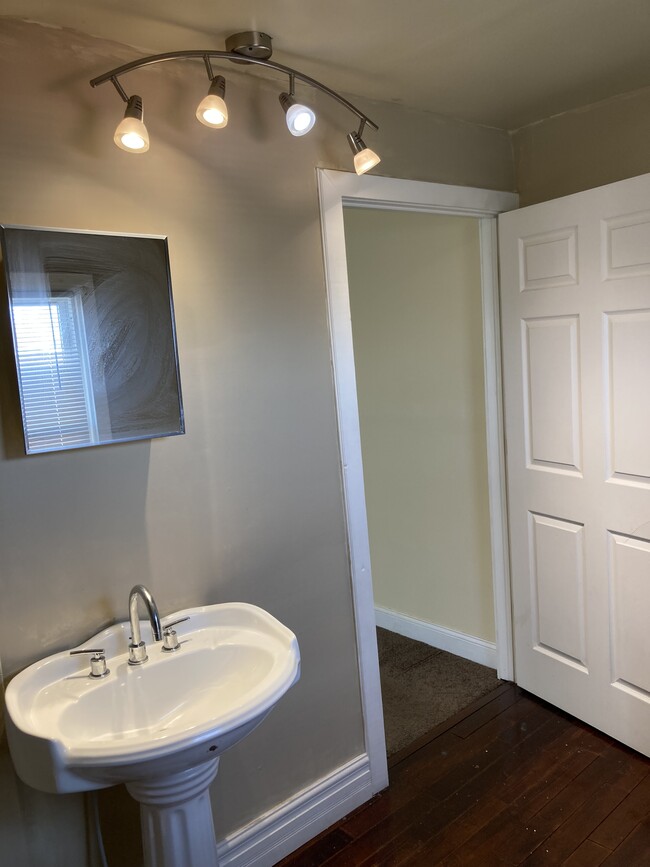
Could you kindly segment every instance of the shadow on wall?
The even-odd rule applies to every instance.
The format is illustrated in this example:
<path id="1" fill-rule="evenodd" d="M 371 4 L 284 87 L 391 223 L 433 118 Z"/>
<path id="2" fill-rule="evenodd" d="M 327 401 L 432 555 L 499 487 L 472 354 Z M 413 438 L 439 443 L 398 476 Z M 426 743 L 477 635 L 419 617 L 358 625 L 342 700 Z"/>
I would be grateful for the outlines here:
<path id="1" fill-rule="evenodd" d="M 10 853 L 11 867 L 37 867 L 48 864 L 83 866 L 88 865 L 83 795 L 52 795 L 38 792 L 22 783 L 15 775 L 4 733 L 0 742 L 0 832 L 3 852 Z M 65 827 L 69 833 L 60 834 L 61 827 Z"/>
<path id="2" fill-rule="evenodd" d="M 130 867 L 141 867 L 143 860 L 139 805 L 127 792 L 124 786 L 117 786 L 97 791 L 99 818 L 108 865 L 121 864 Z"/>
<path id="3" fill-rule="evenodd" d="M 96 855 L 95 831 L 91 824 L 93 812 L 87 800 L 91 795 L 77 794 L 48 794 L 37 791 L 26 785 L 15 774 L 4 732 L 0 738 L 0 835 L 3 851 L 11 853 L 11 867 L 43 867 L 47 865 L 69 865 L 73 867 L 98 867 L 103 863 Z M 139 806 L 129 795 L 123 785 L 97 791 L 99 817 L 107 863 L 140 867 L 143 863 Z M 62 827 L 66 828 L 66 834 L 59 833 Z"/>

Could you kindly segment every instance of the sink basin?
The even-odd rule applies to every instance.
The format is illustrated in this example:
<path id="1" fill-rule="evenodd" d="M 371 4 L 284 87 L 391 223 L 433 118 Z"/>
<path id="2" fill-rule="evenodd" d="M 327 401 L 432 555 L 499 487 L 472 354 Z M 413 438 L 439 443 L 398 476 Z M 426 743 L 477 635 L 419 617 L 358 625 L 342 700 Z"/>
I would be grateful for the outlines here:
<path id="1" fill-rule="evenodd" d="M 120 783 L 168 777 L 215 758 L 255 728 L 300 675 L 300 655 L 294 634 L 261 608 L 243 603 L 228 603 L 182 610 L 164 619 L 169 621 L 189 616 L 190 620 L 176 627 L 181 646 L 174 652 L 162 652 L 162 643 L 153 642 L 149 622 L 141 621 L 141 634 L 147 645 L 149 660 L 141 666 L 128 665 L 129 623 L 119 623 L 90 638 L 79 648 L 104 648 L 110 673 L 104 678 L 89 678 L 89 656 L 60 652 L 28 667 L 10 682 L 6 692 L 7 728 L 11 753 L 19 776 L 32 787 L 53 793 L 85 791 Z"/>

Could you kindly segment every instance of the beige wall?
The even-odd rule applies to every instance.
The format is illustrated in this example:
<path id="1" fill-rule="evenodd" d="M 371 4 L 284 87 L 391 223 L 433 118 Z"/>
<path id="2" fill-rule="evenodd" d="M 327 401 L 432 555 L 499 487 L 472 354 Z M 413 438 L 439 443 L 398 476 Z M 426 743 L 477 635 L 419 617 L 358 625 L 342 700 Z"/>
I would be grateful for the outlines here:
<path id="1" fill-rule="evenodd" d="M 513 139 L 518 187 L 521 207 L 650 172 L 650 88 L 642 90 L 544 120 L 513 133 Z"/>
<path id="2" fill-rule="evenodd" d="M 196 124 L 194 106 L 205 92 L 205 73 L 188 63 L 151 68 L 132 75 L 128 88 L 143 95 L 152 148 L 146 156 L 130 156 L 113 147 L 112 134 L 123 107 L 110 85 L 91 91 L 87 79 L 133 57 L 134 50 L 72 32 L 4 19 L 0 24 L 0 118 L 0 222 L 168 235 L 187 428 L 186 436 L 30 457 L 21 456 L 14 378 L 5 338 L 0 359 L 1 452 L 0 457 L 0 656 L 7 676 L 41 656 L 77 643 L 114 618 L 125 618 L 129 587 L 138 580 L 150 586 L 163 614 L 185 606 L 239 599 L 264 606 L 297 633 L 303 657 L 302 679 L 254 734 L 224 757 L 213 797 L 218 834 L 229 832 L 327 774 L 364 749 L 327 324 L 315 166 L 350 169 L 351 159 L 345 136 L 351 121 L 343 109 L 316 96 L 321 121 L 309 137 L 297 140 L 287 134 L 277 101 L 277 83 L 229 69 L 229 128 L 217 134 Z M 507 189 L 514 187 L 508 135 L 369 102 L 365 109 L 382 124 L 381 134 L 367 139 L 382 152 L 384 174 Z M 12 867 L 84 866 L 81 798 L 35 794 L 15 779 L 5 749 L 0 755 L 0 852 L 12 847 Z M 137 808 L 124 792 L 106 795 L 104 820 L 111 847 L 137 833 Z"/>
<path id="3" fill-rule="evenodd" d="M 483 373 L 482 317 L 478 223 L 476 219 L 390 211 L 345 208 L 345 228 L 355 360 L 375 603 L 382 607 L 493 642 L 494 638 Z"/>

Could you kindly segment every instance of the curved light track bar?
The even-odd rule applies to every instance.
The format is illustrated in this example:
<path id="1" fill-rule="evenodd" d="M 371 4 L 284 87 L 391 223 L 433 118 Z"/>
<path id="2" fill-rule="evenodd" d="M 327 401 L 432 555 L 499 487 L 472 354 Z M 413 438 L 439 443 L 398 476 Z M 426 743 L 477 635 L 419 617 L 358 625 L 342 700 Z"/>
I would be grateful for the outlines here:
<path id="1" fill-rule="evenodd" d="M 118 79 L 122 75 L 139 68 L 163 62 L 180 59 L 199 59 L 206 62 L 214 58 L 226 60 L 237 63 L 256 64 L 276 71 L 289 76 L 290 80 L 295 78 L 324 93 L 337 101 L 360 119 L 362 129 L 365 124 L 378 131 L 378 126 L 362 112 L 346 99 L 333 90 L 314 79 L 296 70 L 270 60 L 246 56 L 230 51 L 209 50 L 205 51 L 197 50 L 185 50 L 147 56 L 115 68 L 90 80 L 90 86 L 96 87 L 108 81 L 112 82 L 124 100 L 128 99 Z"/>

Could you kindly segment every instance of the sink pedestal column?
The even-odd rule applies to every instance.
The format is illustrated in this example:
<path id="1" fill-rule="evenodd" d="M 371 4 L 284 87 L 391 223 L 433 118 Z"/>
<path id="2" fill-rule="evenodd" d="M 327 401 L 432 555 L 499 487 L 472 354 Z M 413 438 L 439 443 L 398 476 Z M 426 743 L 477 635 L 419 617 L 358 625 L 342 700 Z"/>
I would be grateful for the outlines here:
<path id="1" fill-rule="evenodd" d="M 219 761 L 217 757 L 196 767 L 161 778 L 129 783 L 127 788 L 132 797 L 140 803 L 145 867 L 218 867 L 217 849 L 210 801 L 209 788 L 217 773 Z"/>

